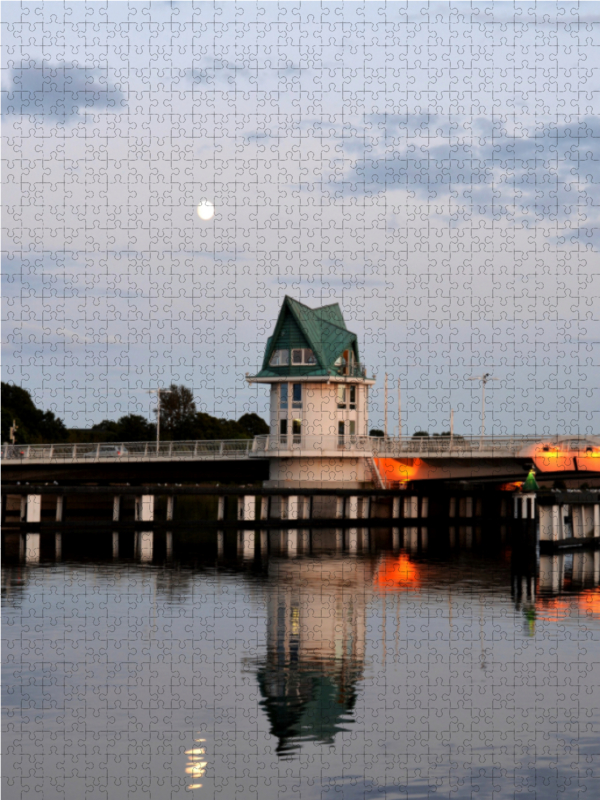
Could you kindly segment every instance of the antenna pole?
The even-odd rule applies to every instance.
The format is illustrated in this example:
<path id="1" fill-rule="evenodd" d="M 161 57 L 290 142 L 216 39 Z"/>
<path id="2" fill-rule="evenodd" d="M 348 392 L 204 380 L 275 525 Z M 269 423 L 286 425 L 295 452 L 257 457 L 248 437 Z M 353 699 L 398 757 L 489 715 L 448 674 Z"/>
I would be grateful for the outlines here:
<path id="1" fill-rule="evenodd" d="M 389 374 L 385 373 L 384 392 L 384 433 L 386 440 L 388 436 L 388 375 Z"/>
<path id="2" fill-rule="evenodd" d="M 398 380 L 398 430 L 399 440 L 402 436 L 402 426 L 401 409 L 402 411 L 401 404 L 401 379 L 399 375 Z"/>
<path id="3" fill-rule="evenodd" d="M 161 400 L 161 386 L 157 390 L 157 429 L 156 450 L 157 454 L 159 453 L 160 435 L 160 422 Z"/>

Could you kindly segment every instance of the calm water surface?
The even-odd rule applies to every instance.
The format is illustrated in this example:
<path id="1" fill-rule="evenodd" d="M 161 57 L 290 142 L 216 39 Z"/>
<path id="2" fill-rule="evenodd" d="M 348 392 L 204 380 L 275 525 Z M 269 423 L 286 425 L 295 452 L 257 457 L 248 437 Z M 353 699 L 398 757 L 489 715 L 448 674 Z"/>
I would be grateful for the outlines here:
<path id="1" fill-rule="evenodd" d="M 16 534 L 4 536 L 3 589 L 3 799 L 15 798 L 262 798 L 426 798 L 600 797 L 600 552 L 537 558 L 528 548 L 518 553 L 500 540 L 481 550 L 482 530 L 460 529 L 446 542 L 423 530 L 399 531 L 272 532 L 255 535 L 230 532 L 218 543 L 215 533 L 134 534 L 64 533 L 57 543 L 53 534 L 27 539 Z"/>

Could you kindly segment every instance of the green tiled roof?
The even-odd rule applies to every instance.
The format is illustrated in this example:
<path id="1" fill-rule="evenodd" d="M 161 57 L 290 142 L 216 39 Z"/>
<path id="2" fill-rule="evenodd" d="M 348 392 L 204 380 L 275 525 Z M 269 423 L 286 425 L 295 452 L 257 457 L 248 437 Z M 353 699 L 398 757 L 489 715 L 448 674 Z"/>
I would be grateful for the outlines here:
<path id="1" fill-rule="evenodd" d="M 341 311 L 337 303 L 313 309 L 291 298 L 286 296 L 279 314 L 274 333 L 267 341 L 262 369 L 255 377 L 279 377 L 284 375 L 297 376 L 336 374 L 335 360 L 346 350 L 353 350 L 357 364 L 359 360 L 357 335 L 347 330 Z M 316 365 L 270 367 L 269 362 L 274 349 L 311 348 L 317 361 Z"/>

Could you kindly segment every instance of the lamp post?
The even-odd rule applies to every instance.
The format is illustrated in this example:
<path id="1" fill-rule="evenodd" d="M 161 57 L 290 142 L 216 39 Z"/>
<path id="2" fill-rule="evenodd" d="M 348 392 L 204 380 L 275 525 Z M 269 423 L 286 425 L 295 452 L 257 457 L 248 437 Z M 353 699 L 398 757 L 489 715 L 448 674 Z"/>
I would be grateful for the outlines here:
<path id="1" fill-rule="evenodd" d="M 151 388 L 147 389 L 148 393 L 157 393 L 157 427 L 156 450 L 157 455 L 159 451 L 160 437 L 160 422 L 161 400 L 161 392 L 163 390 L 162 386 L 157 388 Z"/>
<path id="2" fill-rule="evenodd" d="M 493 380 L 500 380 L 492 376 L 491 373 L 486 373 L 481 376 L 475 376 L 467 378 L 468 380 L 481 381 L 482 383 L 482 399 L 481 422 L 480 451 L 483 449 L 483 441 L 485 434 L 485 388 L 488 381 Z"/>

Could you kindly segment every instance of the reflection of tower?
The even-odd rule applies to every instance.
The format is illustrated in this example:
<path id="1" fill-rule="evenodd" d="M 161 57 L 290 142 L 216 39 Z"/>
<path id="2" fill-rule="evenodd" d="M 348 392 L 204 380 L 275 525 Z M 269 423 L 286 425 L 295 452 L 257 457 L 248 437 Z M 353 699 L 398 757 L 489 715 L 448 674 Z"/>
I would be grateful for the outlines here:
<path id="1" fill-rule="evenodd" d="M 334 558 L 279 561 L 274 562 L 276 587 L 270 597 L 267 609 L 267 657 L 257 674 L 263 705 L 271 725 L 271 733 L 278 738 L 277 752 L 282 755 L 297 748 L 301 740 L 311 740 L 331 744 L 337 732 L 342 731 L 356 702 L 356 684 L 362 677 L 365 652 L 367 591 L 372 579 L 370 565 L 364 562 Z"/>

